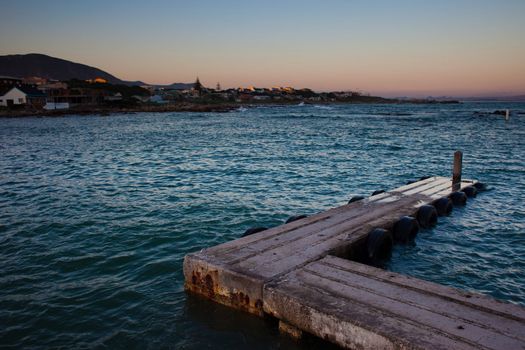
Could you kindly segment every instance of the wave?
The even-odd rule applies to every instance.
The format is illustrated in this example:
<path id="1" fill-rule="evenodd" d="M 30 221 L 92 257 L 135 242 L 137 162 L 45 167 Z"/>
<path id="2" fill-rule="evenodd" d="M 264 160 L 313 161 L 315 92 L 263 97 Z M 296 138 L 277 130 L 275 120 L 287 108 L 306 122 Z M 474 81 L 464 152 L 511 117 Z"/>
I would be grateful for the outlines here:
<path id="1" fill-rule="evenodd" d="M 333 110 L 334 108 L 334 107 L 323 105 L 314 105 L 313 107 L 315 108 L 327 110 Z"/>

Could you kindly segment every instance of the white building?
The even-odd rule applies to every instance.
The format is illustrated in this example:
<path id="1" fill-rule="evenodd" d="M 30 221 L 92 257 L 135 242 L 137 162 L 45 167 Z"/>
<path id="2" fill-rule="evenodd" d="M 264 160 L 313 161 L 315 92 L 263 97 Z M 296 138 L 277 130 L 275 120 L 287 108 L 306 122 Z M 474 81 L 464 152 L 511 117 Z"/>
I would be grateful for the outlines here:
<path id="1" fill-rule="evenodd" d="M 119 92 L 116 93 L 116 94 L 109 96 L 105 96 L 104 99 L 106 101 L 121 101 L 123 98 L 122 94 Z"/>
<path id="2" fill-rule="evenodd" d="M 29 105 L 35 107 L 41 107 L 45 104 L 46 100 L 46 95 L 42 92 L 33 87 L 27 86 L 17 86 L 12 88 L 2 96 L 0 96 L 0 106 L 9 107 L 19 105 Z"/>
<path id="3" fill-rule="evenodd" d="M 149 98 L 149 102 L 159 104 L 167 104 L 168 102 L 169 101 L 165 101 L 161 95 L 154 95 Z"/>
<path id="4" fill-rule="evenodd" d="M 60 110 L 69 109 L 70 107 L 69 103 L 67 102 L 58 103 L 52 102 L 47 102 L 45 106 L 43 108 L 46 110 Z"/>
<path id="5" fill-rule="evenodd" d="M 258 100 L 261 101 L 266 100 L 270 100 L 271 98 L 271 96 L 265 95 L 257 95 L 253 97 L 254 100 Z"/>
<path id="6" fill-rule="evenodd" d="M 27 95 L 17 87 L 13 87 L 6 93 L 2 96 L 0 96 L 0 106 L 22 105 L 27 103 L 26 97 Z"/>

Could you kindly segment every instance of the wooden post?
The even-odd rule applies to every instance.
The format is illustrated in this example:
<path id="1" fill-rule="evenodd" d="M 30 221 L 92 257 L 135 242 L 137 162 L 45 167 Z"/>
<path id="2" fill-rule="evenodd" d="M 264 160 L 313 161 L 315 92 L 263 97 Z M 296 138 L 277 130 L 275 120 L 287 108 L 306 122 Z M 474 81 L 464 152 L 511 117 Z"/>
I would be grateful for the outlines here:
<path id="1" fill-rule="evenodd" d="M 462 166 L 462 152 L 458 150 L 454 154 L 453 172 L 452 181 L 452 191 L 456 191 L 460 189 L 461 182 Z"/>
<path id="2" fill-rule="evenodd" d="M 505 113 L 505 119 L 507 122 L 510 118 L 510 111 L 508 108 Z"/>

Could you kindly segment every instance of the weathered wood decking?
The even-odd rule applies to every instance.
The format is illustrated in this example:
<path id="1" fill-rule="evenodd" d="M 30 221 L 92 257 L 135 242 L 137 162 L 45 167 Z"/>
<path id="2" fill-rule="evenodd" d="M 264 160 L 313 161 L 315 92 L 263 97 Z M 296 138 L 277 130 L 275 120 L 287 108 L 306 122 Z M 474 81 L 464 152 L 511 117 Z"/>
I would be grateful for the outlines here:
<path id="1" fill-rule="evenodd" d="M 410 342 L 398 339 L 411 332 L 422 340 L 413 348 L 454 348 L 454 344 L 477 346 L 475 341 L 467 337 L 468 341 L 460 342 L 455 338 L 458 331 L 470 330 L 478 321 L 465 321 L 464 329 L 432 328 L 434 324 L 428 325 L 416 317 L 432 317 L 411 304 L 412 308 L 402 306 L 400 299 L 395 302 L 388 293 L 411 293 L 430 309 L 437 305 L 430 303 L 436 296 L 429 295 L 424 301 L 425 293 L 416 291 L 413 287 L 390 283 L 372 278 L 362 278 L 359 283 L 370 283 L 370 305 L 357 297 L 364 297 L 366 288 L 353 286 L 358 274 L 349 272 L 351 268 L 376 269 L 364 265 L 327 256 L 351 256 L 362 246 L 371 230 L 375 228 L 391 229 L 394 222 L 404 215 L 413 215 L 420 206 L 432 203 L 439 198 L 448 196 L 452 191 L 452 180 L 440 177 L 433 177 L 314 215 L 188 255 L 184 262 L 185 285 L 186 289 L 223 304 L 259 315 L 269 313 L 300 329 L 328 339 L 344 346 L 361 348 L 410 348 Z M 446 304 L 444 296 L 438 305 L 447 308 L 446 312 L 462 309 L 472 309 L 470 314 L 485 318 L 487 322 L 497 322 L 522 309 L 489 300 L 496 307 L 495 316 L 491 321 L 491 314 L 478 315 L 474 304 L 462 303 L 452 296 Z M 513 324 L 506 333 L 492 332 L 488 338 L 495 337 L 499 339 L 494 343 L 490 340 L 479 342 L 488 349 L 491 344 L 507 344 L 523 346 L 523 339 L 517 335 L 512 336 L 516 330 L 523 330 L 523 317 L 518 315 L 508 320 L 507 324 Z M 340 284 L 325 282 L 330 280 L 329 271 L 340 277 L 354 278 Z M 473 181 L 465 180 L 460 183 L 460 188 L 472 185 Z M 381 308 L 381 303 L 393 308 L 374 313 Z M 317 269 L 323 273 L 314 278 L 311 272 Z M 337 260 L 342 270 L 334 273 L 335 268 Z M 404 281 L 416 282 L 424 282 L 404 277 Z M 390 335 L 396 333 L 402 335 L 397 338 Z M 301 292 L 303 284 L 308 292 Z M 446 324 L 451 319 L 440 319 Z M 373 337 L 375 342 L 369 342 L 368 337 Z M 373 275 L 372 269 L 364 274 Z M 448 288 L 435 285 L 431 288 Z M 327 268 L 326 264 L 332 264 L 331 270 Z M 428 335 L 438 329 L 433 336 Z M 403 316 L 405 308 L 408 314 Z M 295 287 L 292 280 L 298 283 Z"/>
<path id="2" fill-rule="evenodd" d="M 265 285 L 264 290 L 264 311 L 298 328 L 350 349 L 525 349 L 525 309 L 514 305 L 499 302 L 479 294 L 464 292 L 451 288 L 390 272 L 336 257 L 329 256 L 308 264 Z"/>

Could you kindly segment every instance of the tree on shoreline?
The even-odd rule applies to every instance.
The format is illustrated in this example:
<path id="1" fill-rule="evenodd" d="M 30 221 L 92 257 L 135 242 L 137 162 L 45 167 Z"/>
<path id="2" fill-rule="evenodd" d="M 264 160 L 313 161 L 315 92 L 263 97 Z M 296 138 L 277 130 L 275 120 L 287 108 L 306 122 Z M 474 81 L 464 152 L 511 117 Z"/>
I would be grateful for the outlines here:
<path id="1" fill-rule="evenodd" d="M 203 87 L 201 83 L 200 82 L 199 77 L 197 77 L 195 82 L 193 86 L 193 90 L 200 92 L 199 93 L 199 95 L 202 91 Z"/>

